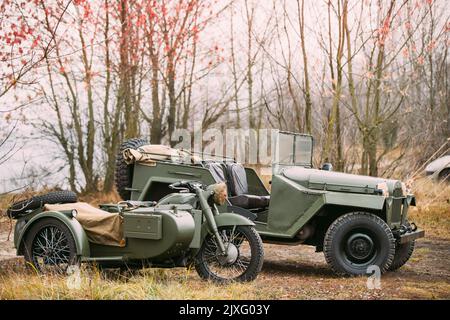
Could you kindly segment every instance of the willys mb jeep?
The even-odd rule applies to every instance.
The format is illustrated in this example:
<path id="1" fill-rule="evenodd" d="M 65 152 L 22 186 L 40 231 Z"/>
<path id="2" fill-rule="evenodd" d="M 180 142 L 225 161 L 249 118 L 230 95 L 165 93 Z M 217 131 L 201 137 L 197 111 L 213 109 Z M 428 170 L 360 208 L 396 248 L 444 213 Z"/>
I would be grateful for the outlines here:
<path id="1" fill-rule="evenodd" d="M 8 211 L 9 216 L 18 220 L 15 226 L 14 241 L 18 255 L 24 255 L 28 265 L 41 272 L 64 273 L 81 261 L 94 262 L 103 267 L 185 267 L 193 265 L 202 278 L 218 282 L 237 281 L 249 281 L 255 279 L 263 264 L 263 248 L 261 239 L 254 227 L 254 223 L 246 218 L 234 213 L 219 213 L 217 207 L 225 202 L 226 185 L 214 184 L 207 186 L 199 182 L 181 181 L 168 185 L 169 190 L 176 190 L 175 198 L 179 195 L 178 191 L 182 190 L 183 200 L 174 205 L 163 200 L 159 202 L 145 201 L 124 201 L 117 204 L 104 204 L 97 208 L 78 201 L 75 193 L 68 191 L 58 191 L 39 196 L 13 204 Z"/>
<path id="2" fill-rule="evenodd" d="M 331 164 L 326 164 L 320 170 L 312 167 L 313 138 L 309 135 L 279 132 L 276 138 L 272 164 L 272 173 L 270 194 L 253 168 L 245 167 L 231 159 L 204 155 L 199 159 L 186 159 L 181 156 L 159 157 L 144 139 L 131 139 L 123 144 L 117 160 L 116 183 L 119 193 L 125 200 L 140 201 L 159 201 L 165 205 L 191 203 L 189 194 L 171 194 L 170 184 L 181 180 L 198 181 L 207 185 L 224 181 L 229 189 L 226 204 L 218 207 L 219 212 L 234 212 L 252 221 L 264 242 L 291 245 L 302 244 L 315 246 L 317 252 L 323 251 L 327 262 L 335 273 L 342 275 L 356 275 L 365 274 L 370 266 L 378 266 L 381 272 L 397 269 L 406 263 L 412 254 L 415 240 L 424 236 L 424 231 L 408 220 L 408 208 L 415 205 L 416 200 L 401 181 L 331 171 Z M 134 161 L 126 160 L 130 153 L 135 153 Z"/>

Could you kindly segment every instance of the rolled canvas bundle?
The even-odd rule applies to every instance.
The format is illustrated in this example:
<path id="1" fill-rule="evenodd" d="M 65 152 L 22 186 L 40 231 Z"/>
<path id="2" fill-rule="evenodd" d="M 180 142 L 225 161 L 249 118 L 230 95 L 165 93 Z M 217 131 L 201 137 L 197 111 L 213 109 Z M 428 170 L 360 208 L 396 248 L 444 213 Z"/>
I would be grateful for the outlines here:
<path id="1" fill-rule="evenodd" d="M 158 145 L 152 144 L 148 145 L 142 146 L 136 149 L 129 148 L 123 151 L 123 155 L 126 163 L 131 164 L 136 162 L 145 164 L 150 165 L 155 165 L 156 161 L 169 161 L 185 163 L 189 163 L 197 161 L 188 151 L 176 149 L 163 145 Z"/>
<path id="2" fill-rule="evenodd" d="M 57 211 L 76 210 L 77 214 L 75 218 L 81 225 L 85 231 L 90 242 L 104 245 L 117 246 L 121 247 L 125 245 L 123 234 L 123 218 L 117 213 L 111 213 L 94 207 L 85 202 L 75 202 L 77 203 L 54 204 L 45 204 L 44 210 L 49 211 Z"/>

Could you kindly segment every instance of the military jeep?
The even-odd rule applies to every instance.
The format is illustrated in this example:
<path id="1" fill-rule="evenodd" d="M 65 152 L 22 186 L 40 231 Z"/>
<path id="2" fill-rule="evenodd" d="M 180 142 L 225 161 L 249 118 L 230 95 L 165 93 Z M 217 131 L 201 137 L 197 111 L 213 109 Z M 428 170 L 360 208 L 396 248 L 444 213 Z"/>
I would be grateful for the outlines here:
<path id="1" fill-rule="evenodd" d="M 245 167 L 232 159 L 212 156 L 192 157 L 187 160 L 179 154 L 170 157 L 146 155 L 145 148 L 148 143 L 142 139 L 132 139 L 123 143 L 117 160 L 116 185 L 123 200 L 148 201 L 158 201 L 170 204 L 177 204 L 190 199 L 182 194 L 171 194 L 170 184 L 180 180 L 199 181 L 207 185 L 222 181 L 226 183 L 228 190 L 228 197 L 225 205 L 219 207 L 219 212 L 232 212 L 243 216 L 254 222 L 257 230 L 265 243 L 293 245 L 301 244 L 315 246 L 318 253 L 323 251 L 327 262 L 335 273 L 342 275 L 362 275 L 377 266 L 381 273 L 399 268 L 407 262 L 413 252 L 415 240 L 424 236 L 424 231 L 417 228 L 415 224 L 408 220 L 408 208 L 416 205 L 416 200 L 401 181 L 374 177 L 334 172 L 330 163 L 319 169 L 312 166 L 313 139 L 310 135 L 279 131 L 275 141 L 275 150 L 272 161 L 272 174 L 269 192 L 253 168 Z M 140 151 L 148 161 L 124 161 L 130 150 Z"/>

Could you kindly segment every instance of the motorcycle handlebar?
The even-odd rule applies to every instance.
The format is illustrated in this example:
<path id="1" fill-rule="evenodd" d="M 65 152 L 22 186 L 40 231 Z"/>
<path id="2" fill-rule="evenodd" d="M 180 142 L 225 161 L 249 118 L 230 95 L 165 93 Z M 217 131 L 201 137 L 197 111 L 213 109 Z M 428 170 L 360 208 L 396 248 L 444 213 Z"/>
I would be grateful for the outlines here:
<path id="1" fill-rule="evenodd" d="M 194 191 L 196 187 L 202 188 L 203 184 L 197 181 L 179 181 L 169 185 L 169 188 L 174 189 L 187 189 L 191 191 Z"/>

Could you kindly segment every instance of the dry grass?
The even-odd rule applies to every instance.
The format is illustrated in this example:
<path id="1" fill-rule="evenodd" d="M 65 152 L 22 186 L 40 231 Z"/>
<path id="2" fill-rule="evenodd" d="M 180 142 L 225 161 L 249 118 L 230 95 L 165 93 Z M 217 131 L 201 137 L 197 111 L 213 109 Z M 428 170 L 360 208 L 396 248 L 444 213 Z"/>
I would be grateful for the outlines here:
<path id="1" fill-rule="evenodd" d="M 26 272 L 18 265 L 12 265 L 0 271 L 0 299 L 88 299 L 92 300 L 115 299 L 131 299 L 135 300 L 148 299 L 251 299 L 258 298 L 254 285 L 249 283 L 244 284 L 238 283 L 222 286 L 199 280 L 193 270 L 175 269 L 146 269 L 135 271 L 100 270 L 94 267 L 83 266 L 80 276 L 79 286 L 71 285 L 73 278 L 65 276 L 45 276 L 36 274 L 30 270 Z"/>
<path id="2" fill-rule="evenodd" d="M 134 300 L 147 299 L 221 299 L 225 300 L 240 299 L 446 299 L 450 298 L 450 275 L 441 275 L 432 269 L 429 258 L 436 253 L 418 249 L 416 258 L 411 263 L 400 270 L 382 277 L 382 290 L 369 290 L 366 285 L 367 277 L 344 278 L 336 277 L 326 265 L 321 254 L 314 254 L 312 248 L 304 247 L 293 247 L 266 245 L 268 254 L 263 270 L 257 280 L 251 283 L 235 283 L 227 285 L 218 285 L 200 280 L 194 270 L 177 269 L 147 269 L 135 271 L 98 270 L 97 268 L 84 265 L 81 274 L 80 288 L 70 288 L 67 277 L 37 275 L 32 270 L 24 271 L 23 262 L 10 260 L 8 265 L 0 269 L 0 299 L 130 299 Z M 285 256 L 279 256 L 280 250 L 286 250 Z M 432 271 L 437 275 L 429 275 Z"/>
<path id="3" fill-rule="evenodd" d="M 413 183 L 412 190 L 417 199 L 417 206 L 411 208 L 410 216 L 410 220 L 415 222 L 417 225 L 426 230 L 426 234 L 446 239 L 450 239 L 450 184 L 434 182 L 427 178 L 422 178 Z"/>

